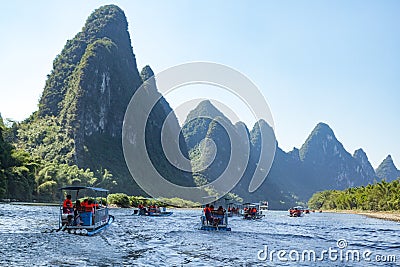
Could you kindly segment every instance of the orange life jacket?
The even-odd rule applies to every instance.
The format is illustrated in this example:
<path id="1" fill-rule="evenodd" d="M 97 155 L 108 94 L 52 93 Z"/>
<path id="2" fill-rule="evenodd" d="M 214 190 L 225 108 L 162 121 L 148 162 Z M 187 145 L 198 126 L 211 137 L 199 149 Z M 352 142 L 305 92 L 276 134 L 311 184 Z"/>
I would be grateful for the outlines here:
<path id="1" fill-rule="evenodd" d="M 205 207 L 204 209 L 204 213 L 207 214 L 207 213 L 210 214 L 211 213 L 211 209 L 209 207 Z"/>
<path id="2" fill-rule="evenodd" d="M 87 204 L 85 207 L 86 212 L 93 212 L 94 204 Z"/>
<path id="3" fill-rule="evenodd" d="M 69 199 L 65 199 L 63 203 L 63 208 L 72 208 L 73 206 L 73 204 L 71 200 Z"/>

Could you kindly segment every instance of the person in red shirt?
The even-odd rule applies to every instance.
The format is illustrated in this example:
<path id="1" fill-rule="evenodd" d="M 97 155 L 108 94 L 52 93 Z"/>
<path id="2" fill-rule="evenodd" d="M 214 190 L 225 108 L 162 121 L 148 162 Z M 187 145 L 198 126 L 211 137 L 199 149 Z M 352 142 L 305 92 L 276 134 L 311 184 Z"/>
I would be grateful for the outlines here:
<path id="1" fill-rule="evenodd" d="M 90 199 L 85 207 L 86 212 L 94 212 L 94 205 L 92 200 Z"/>
<path id="2" fill-rule="evenodd" d="M 68 213 L 73 213 L 73 204 L 71 198 L 72 198 L 71 195 L 67 195 L 66 198 L 63 203 L 63 213 L 70 214 Z"/>
<path id="3" fill-rule="evenodd" d="M 256 215 L 257 211 L 258 210 L 254 207 L 253 209 L 252 207 L 252 214 L 253 216 Z"/>
<path id="4" fill-rule="evenodd" d="M 211 210 L 209 204 L 206 204 L 205 208 L 204 209 L 204 214 L 206 218 L 206 220 L 207 222 L 212 223 L 213 220 L 211 214 Z"/>
<path id="5" fill-rule="evenodd" d="M 81 207 L 82 211 L 85 211 L 86 207 L 88 204 L 88 200 L 86 197 L 86 200 L 85 198 L 81 204 Z"/>

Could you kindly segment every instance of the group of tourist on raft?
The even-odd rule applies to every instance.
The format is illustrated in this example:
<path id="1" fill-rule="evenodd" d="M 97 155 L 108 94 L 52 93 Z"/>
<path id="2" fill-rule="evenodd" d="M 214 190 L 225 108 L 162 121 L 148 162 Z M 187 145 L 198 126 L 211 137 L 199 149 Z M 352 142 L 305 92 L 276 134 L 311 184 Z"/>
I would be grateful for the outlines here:
<path id="1" fill-rule="evenodd" d="M 156 205 L 150 205 L 150 206 L 146 208 L 144 205 L 140 204 L 138 206 L 139 211 L 139 215 L 144 215 L 148 213 L 161 213 L 161 208 Z"/>
<path id="2" fill-rule="evenodd" d="M 94 203 L 92 199 L 85 199 L 81 202 L 80 200 L 76 200 L 75 205 L 73 203 L 71 199 L 71 195 L 67 195 L 66 198 L 63 203 L 63 214 L 67 215 L 68 221 L 68 225 L 81 226 L 82 221 L 81 223 L 80 213 L 85 212 L 90 212 L 94 213 L 95 209 L 99 208 L 99 204 L 98 203 Z"/>
<path id="3" fill-rule="evenodd" d="M 255 207 L 249 208 L 245 207 L 243 210 L 245 215 L 248 214 L 248 215 L 252 215 L 252 216 L 257 214 L 257 208 Z"/>
<path id="4" fill-rule="evenodd" d="M 225 214 L 226 210 L 221 206 L 219 206 L 217 210 L 215 210 L 213 205 L 206 204 L 206 205 L 203 211 L 207 222 L 208 224 L 213 225 L 215 226 L 220 224 Z"/>
<path id="5" fill-rule="evenodd" d="M 236 208 L 234 207 L 228 207 L 228 213 L 235 214 L 239 214 L 239 210 L 240 210 L 237 206 Z"/>

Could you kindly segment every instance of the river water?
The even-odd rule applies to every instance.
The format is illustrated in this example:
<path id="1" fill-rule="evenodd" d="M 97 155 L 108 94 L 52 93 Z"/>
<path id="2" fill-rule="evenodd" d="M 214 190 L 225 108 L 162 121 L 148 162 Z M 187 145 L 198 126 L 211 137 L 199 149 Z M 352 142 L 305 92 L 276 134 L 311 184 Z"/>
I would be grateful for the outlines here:
<path id="1" fill-rule="evenodd" d="M 230 218 L 231 232 L 209 232 L 198 230 L 201 210 L 173 210 L 174 214 L 169 217 L 155 217 L 133 216 L 131 209 L 111 209 L 110 214 L 114 215 L 116 220 L 108 229 L 101 234 L 93 237 L 72 235 L 64 232 L 42 233 L 46 229 L 57 228 L 58 218 L 57 207 L 43 207 L 0 204 L 0 266 L 400 266 L 400 223 L 374 219 L 352 214 L 314 213 L 298 218 L 290 218 L 285 211 L 269 211 L 268 216 L 258 221 L 246 221 L 238 217 Z M 314 260 L 312 256 L 311 250 L 317 253 Z M 278 259 L 278 250 L 283 251 Z M 321 255 L 324 250 L 328 252 Z"/>

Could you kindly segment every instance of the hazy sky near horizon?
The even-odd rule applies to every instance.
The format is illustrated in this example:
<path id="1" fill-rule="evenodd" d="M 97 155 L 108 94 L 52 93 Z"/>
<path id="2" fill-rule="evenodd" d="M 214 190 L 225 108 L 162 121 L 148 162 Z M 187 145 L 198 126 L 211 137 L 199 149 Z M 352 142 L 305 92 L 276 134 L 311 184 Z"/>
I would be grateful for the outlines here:
<path id="1" fill-rule="evenodd" d="M 121 7 L 127 16 L 133 48 L 139 69 L 148 64 L 157 73 L 171 66 L 192 61 L 211 61 L 229 66 L 246 75 L 259 87 L 269 104 L 274 118 L 276 134 L 280 147 L 287 151 L 301 146 L 318 122 L 324 122 L 330 125 L 339 140 L 350 153 L 359 148 L 364 148 L 374 168 L 390 153 L 400 168 L 400 126 L 398 118 L 400 111 L 400 1 L 392 0 L 372 1 L 368 0 L 310 1 L 103 1 L 96 0 L 80 1 L 17 1 L 2 2 L 2 15 L 0 19 L 0 71 L 1 75 L 0 96 L 0 112 L 4 118 L 22 120 L 35 111 L 48 74 L 51 70 L 53 60 L 61 51 L 67 40 L 72 38 L 80 31 L 91 12 L 99 6 L 112 3 Z M 173 108 L 183 99 L 199 97 L 189 90 L 166 97 Z M 203 94 L 212 98 L 212 90 L 204 90 Z M 248 118 L 245 121 L 250 129 L 254 121 Z M 237 105 L 232 102 L 233 109 Z"/>

